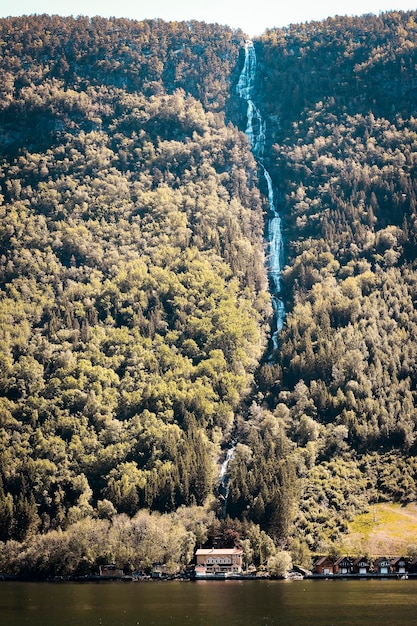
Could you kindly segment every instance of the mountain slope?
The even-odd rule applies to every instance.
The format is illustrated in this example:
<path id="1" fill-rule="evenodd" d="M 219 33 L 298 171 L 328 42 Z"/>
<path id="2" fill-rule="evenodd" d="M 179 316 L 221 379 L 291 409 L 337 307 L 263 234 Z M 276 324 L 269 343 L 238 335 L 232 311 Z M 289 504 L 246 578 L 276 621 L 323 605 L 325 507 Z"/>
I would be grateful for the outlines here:
<path id="1" fill-rule="evenodd" d="M 285 220 L 288 264 L 282 275 L 288 299 L 288 314 L 274 366 L 265 363 L 258 378 L 273 411 L 284 418 L 288 434 L 295 443 L 302 489 L 300 512 L 298 516 L 299 534 L 320 550 L 343 529 L 352 512 L 384 497 L 406 502 L 416 498 L 416 309 L 416 124 L 415 73 L 417 30 L 414 12 L 352 18 L 337 18 L 267 33 L 258 44 L 261 69 L 259 97 L 269 121 L 269 167 L 282 199 L 281 210 Z"/>
<path id="2" fill-rule="evenodd" d="M 336 19 L 269 31 L 255 43 L 259 69 L 254 97 L 266 122 L 266 163 L 271 173 L 285 230 L 286 265 L 282 277 L 287 316 L 275 353 L 266 354 L 271 307 L 264 261 L 264 185 L 244 134 L 246 104 L 235 95 L 243 58 L 243 33 L 214 25 L 38 16 L 1 20 L 0 123 L 1 152 L 0 449 L 0 540 L 4 540 L 0 568 L 20 573 L 91 572 L 103 559 L 139 569 L 161 558 L 172 565 L 187 562 L 197 542 L 220 545 L 241 541 L 248 559 L 261 566 L 279 547 L 292 548 L 293 558 L 302 563 L 310 550 L 324 551 L 340 544 L 350 519 L 378 501 L 413 502 L 417 494 L 416 393 L 417 320 L 416 315 L 416 59 L 417 27 L 414 12 Z M 226 520 L 217 494 L 218 463 L 231 440 L 235 450 L 228 466 L 229 488 Z M 163 524 L 173 549 L 161 554 L 155 528 Z M 81 543 L 70 559 L 72 542 L 78 534 Z"/>
<path id="3" fill-rule="evenodd" d="M 106 74 L 106 84 L 97 68 L 117 50 L 104 37 L 102 28 L 115 28 L 115 24 L 41 18 L 16 23 L 32 25 L 25 41 L 8 47 L 7 66 L 23 64 L 26 69 L 16 74 L 12 100 L 3 102 L 2 133 L 8 138 L 1 169 L 2 200 L 2 256 L 1 347 L 2 439 L 1 474 L 2 538 L 22 539 L 38 531 L 65 526 L 98 510 L 132 514 L 142 507 L 171 512 L 182 504 L 203 504 L 216 483 L 215 465 L 223 438 L 229 436 L 236 407 L 247 392 L 264 344 L 266 314 L 269 310 L 263 256 L 261 204 L 255 165 L 244 136 L 179 88 L 170 95 L 144 95 L 131 82 L 124 88 L 115 85 L 124 71 Z M 130 35 L 130 55 L 139 30 L 155 40 L 177 38 L 177 27 L 165 24 L 139 25 L 117 22 L 119 49 Z M 206 38 L 209 28 L 201 27 L 200 43 L 218 62 L 216 29 Z M 68 79 L 54 77 L 59 68 L 51 56 L 61 44 L 66 53 Z M 13 42 L 16 20 L 2 21 L 3 38 Z M 134 72 L 128 52 L 125 70 L 144 81 L 142 55 Z M 45 24 L 70 34 L 42 35 Z M 225 31 L 223 57 L 228 56 L 227 42 L 233 34 Z M 224 87 L 218 80 L 218 96 Z M 196 54 L 184 46 L 183 53 Z M 163 70 L 170 75 L 169 62 Z"/>

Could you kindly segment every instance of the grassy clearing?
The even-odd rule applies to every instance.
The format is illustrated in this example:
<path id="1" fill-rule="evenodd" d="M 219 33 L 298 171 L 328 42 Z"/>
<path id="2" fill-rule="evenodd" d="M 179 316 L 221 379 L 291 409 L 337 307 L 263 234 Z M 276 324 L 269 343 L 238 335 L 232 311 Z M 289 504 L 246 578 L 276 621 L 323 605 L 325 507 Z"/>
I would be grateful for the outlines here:
<path id="1" fill-rule="evenodd" d="M 374 555 L 398 555 L 417 554 L 417 504 L 410 504 L 406 506 L 390 503 L 374 505 L 368 513 L 359 515 L 349 524 L 349 531 L 340 547 L 340 552 L 353 555 L 369 554 Z"/>

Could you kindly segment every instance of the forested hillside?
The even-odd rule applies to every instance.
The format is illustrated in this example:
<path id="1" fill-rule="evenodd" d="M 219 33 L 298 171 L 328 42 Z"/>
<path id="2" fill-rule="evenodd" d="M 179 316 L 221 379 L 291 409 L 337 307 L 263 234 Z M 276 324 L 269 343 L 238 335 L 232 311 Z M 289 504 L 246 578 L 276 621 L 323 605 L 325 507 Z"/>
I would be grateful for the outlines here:
<path id="1" fill-rule="evenodd" d="M 0 570 L 29 575 L 96 572 L 98 562 L 116 562 L 127 568 L 150 568 L 153 562 L 188 563 L 196 545 L 241 543 L 247 563 L 263 564 L 280 548 L 291 549 L 294 561 L 307 564 L 309 551 L 336 547 L 350 517 L 382 499 L 409 502 L 417 497 L 416 384 L 417 327 L 416 218 L 417 114 L 417 26 L 415 13 L 388 13 L 378 17 L 338 18 L 269 31 L 254 43 L 258 59 L 257 104 L 266 120 L 267 161 L 285 228 L 286 267 L 282 276 L 287 315 L 276 352 L 267 354 L 271 306 L 264 257 L 265 186 L 245 135 L 245 107 L 235 93 L 243 61 L 244 33 L 216 25 L 36 16 L 0 20 L 0 124 L 1 246 L 0 359 Z M 218 497 L 219 465 L 230 442 L 236 447 L 228 468 L 230 489 L 226 505 Z"/>
<path id="2" fill-rule="evenodd" d="M 237 64 L 239 38 L 232 32 L 198 24 L 137 23 L 61 19 L 44 17 L 1 21 L 3 52 L 1 129 L 3 158 L 1 166 L 2 208 L 1 263 L 1 421 L 2 431 L 0 507 L 1 538 L 20 540 L 91 517 L 108 518 L 119 512 L 133 516 L 141 508 L 165 512 L 174 511 L 181 505 L 203 505 L 216 484 L 220 444 L 230 436 L 237 407 L 250 388 L 253 375 L 264 346 L 269 306 L 263 256 L 263 223 L 255 163 L 245 137 L 218 112 L 227 94 L 229 69 Z"/>
<path id="3" fill-rule="evenodd" d="M 300 536 L 320 550 L 342 529 L 354 510 L 384 497 L 405 502 L 415 500 L 417 491 L 416 392 L 417 311 L 416 236 L 417 93 L 416 60 L 417 26 L 414 13 L 388 13 L 379 17 L 339 18 L 267 32 L 257 44 L 262 64 L 260 87 L 271 133 L 270 167 L 280 193 L 286 228 L 287 267 L 282 273 L 288 300 L 288 314 L 275 364 L 261 367 L 259 382 L 273 411 L 285 420 L 287 432 L 298 448 L 295 452 L 301 484 L 301 513 L 296 513 Z"/>

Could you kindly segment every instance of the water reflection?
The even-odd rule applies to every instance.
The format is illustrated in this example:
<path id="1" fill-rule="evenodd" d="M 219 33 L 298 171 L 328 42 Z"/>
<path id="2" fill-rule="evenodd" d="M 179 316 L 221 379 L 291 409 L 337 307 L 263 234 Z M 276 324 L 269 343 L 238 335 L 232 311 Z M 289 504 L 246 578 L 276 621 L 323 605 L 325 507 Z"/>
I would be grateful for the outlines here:
<path id="1" fill-rule="evenodd" d="M 415 623 L 417 606 L 417 581 L 378 580 L 356 581 L 249 581 L 245 582 L 235 581 L 163 582 L 136 583 L 62 584 L 0 583 L 0 620 L 6 626 L 188 626 L 365 626 L 380 620 L 390 626 Z"/>

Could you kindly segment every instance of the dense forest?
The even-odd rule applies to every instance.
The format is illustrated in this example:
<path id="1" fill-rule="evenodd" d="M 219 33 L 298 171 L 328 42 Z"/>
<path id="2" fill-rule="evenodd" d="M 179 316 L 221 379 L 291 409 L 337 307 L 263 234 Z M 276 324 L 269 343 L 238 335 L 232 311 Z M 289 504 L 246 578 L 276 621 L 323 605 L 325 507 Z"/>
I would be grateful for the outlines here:
<path id="1" fill-rule="evenodd" d="M 406 503 L 417 499 L 417 316 L 416 309 L 417 25 L 415 12 L 391 12 L 379 16 L 341 17 L 271 30 L 254 42 L 258 63 L 256 102 L 266 121 L 266 157 L 284 226 L 286 267 L 282 273 L 286 320 L 273 354 L 268 341 L 272 310 L 265 267 L 264 218 L 267 207 L 264 181 L 244 133 L 246 105 L 235 94 L 243 63 L 245 34 L 225 27 L 201 23 L 37 16 L 0 19 L 0 360 L 0 571 L 27 576 L 95 573 L 99 563 L 116 562 L 127 569 L 148 569 L 157 561 L 172 569 L 190 562 L 196 545 L 242 545 L 246 563 L 261 566 L 290 550 L 294 562 L 308 565 L 310 552 L 335 548 L 351 518 L 381 500 Z M 218 487 L 220 465 L 229 446 L 235 447 L 228 469 L 229 487 L 226 503 Z"/>

